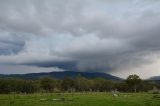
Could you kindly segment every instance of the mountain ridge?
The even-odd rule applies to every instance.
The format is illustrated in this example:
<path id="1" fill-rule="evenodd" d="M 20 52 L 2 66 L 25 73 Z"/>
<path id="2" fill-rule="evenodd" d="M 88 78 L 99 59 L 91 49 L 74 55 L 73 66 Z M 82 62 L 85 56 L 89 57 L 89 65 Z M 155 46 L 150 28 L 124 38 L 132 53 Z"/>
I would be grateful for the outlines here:
<path id="1" fill-rule="evenodd" d="M 151 80 L 159 80 L 160 82 L 160 76 L 154 76 L 149 78 Z"/>
<path id="2" fill-rule="evenodd" d="M 33 80 L 35 79 L 39 79 L 45 77 L 50 77 L 58 79 L 62 79 L 66 77 L 76 78 L 78 75 L 82 75 L 80 76 L 85 77 L 89 79 L 98 78 L 102 78 L 110 80 L 123 80 L 123 79 L 116 76 L 114 76 L 110 74 L 99 72 L 87 72 L 71 71 L 54 71 L 50 72 L 45 72 L 35 73 L 19 74 L 10 74 L 8 75 L 0 74 L 1 79 L 2 78 L 14 78 L 29 79 Z"/>

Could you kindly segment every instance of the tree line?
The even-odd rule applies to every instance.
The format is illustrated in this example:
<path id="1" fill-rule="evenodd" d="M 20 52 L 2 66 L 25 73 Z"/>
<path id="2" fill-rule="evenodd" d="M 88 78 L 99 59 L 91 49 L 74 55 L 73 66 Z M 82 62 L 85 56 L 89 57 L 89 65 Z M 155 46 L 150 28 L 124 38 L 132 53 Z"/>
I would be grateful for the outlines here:
<path id="1" fill-rule="evenodd" d="M 75 79 L 67 77 L 61 80 L 48 77 L 43 78 L 36 80 L 29 80 L 10 78 L 0 79 L 0 92 L 1 94 L 14 93 L 27 93 L 46 92 L 109 92 L 113 90 L 116 90 L 122 92 L 146 92 L 153 89 L 153 87 L 155 87 L 160 88 L 160 84 L 152 82 L 153 81 L 147 81 L 140 79 L 138 75 L 130 75 L 126 80 L 118 81 L 107 80 L 103 78 L 88 79 L 79 75 Z"/>

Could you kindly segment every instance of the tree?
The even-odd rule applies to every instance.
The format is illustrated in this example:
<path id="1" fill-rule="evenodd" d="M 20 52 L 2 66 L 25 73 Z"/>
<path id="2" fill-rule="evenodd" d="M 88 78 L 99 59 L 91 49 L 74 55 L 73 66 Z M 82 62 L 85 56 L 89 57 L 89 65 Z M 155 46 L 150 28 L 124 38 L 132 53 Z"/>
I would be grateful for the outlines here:
<path id="1" fill-rule="evenodd" d="M 67 77 L 63 79 L 61 84 L 62 90 L 67 91 L 73 90 L 73 89 L 75 85 L 74 84 L 74 80 L 71 78 Z"/>
<path id="2" fill-rule="evenodd" d="M 40 82 L 42 88 L 47 92 L 49 91 L 49 92 L 53 91 L 56 86 L 56 81 L 54 79 L 50 78 L 45 77 L 47 78 L 42 78 Z"/>
<path id="3" fill-rule="evenodd" d="M 88 80 L 84 77 L 83 78 L 80 74 L 75 80 L 75 86 L 76 90 L 81 91 L 85 91 L 89 90 L 89 84 Z"/>
<path id="4" fill-rule="evenodd" d="M 116 82 L 115 84 L 115 88 L 119 91 L 124 92 L 128 92 L 129 90 L 128 84 L 124 82 Z"/>
<path id="5" fill-rule="evenodd" d="M 137 87 L 141 82 L 141 80 L 139 76 L 135 74 L 131 75 L 129 75 L 126 80 L 126 82 L 129 86 L 133 88 L 134 92 L 137 92 Z"/>
<path id="6" fill-rule="evenodd" d="M 139 90 L 144 92 L 148 92 L 149 90 L 153 90 L 154 84 L 151 82 L 147 80 L 145 81 L 141 81 L 141 82 L 137 88 Z"/>
<path id="7" fill-rule="evenodd" d="M 11 82 L 7 79 L 0 79 L 0 93 L 5 93 L 6 94 L 11 92 L 11 88 L 10 84 Z"/>

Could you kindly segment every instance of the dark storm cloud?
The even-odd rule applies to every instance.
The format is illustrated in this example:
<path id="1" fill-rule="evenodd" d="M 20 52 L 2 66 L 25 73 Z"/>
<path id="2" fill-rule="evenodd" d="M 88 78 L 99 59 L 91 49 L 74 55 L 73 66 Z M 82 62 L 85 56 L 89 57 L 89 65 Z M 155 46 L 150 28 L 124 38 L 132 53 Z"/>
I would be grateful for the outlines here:
<path id="1" fill-rule="evenodd" d="M 28 65 L 42 67 L 57 67 L 61 69 L 70 70 L 76 71 L 77 70 L 76 63 L 76 62 L 71 61 L 73 62 L 66 61 L 68 62 L 61 62 L 55 61 L 57 62 L 53 61 L 48 61 L 46 62 L 42 61 L 44 62 L 40 62 L 30 63 L 32 62 L 23 64 L 26 65 Z"/>
<path id="2" fill-rule="evenodd" d="M 107 72 L 116 71 L 120 68 L 131 68 L 140 66 L 145 64 L 149 64 L 155 61 L 155 57 L 159 57 L 160 43 L 160 12 L 159 10 L 160 2 L 156 1 L 142 0 L 131 1 L 127 0 L 118 1 L 90 0 L 64 0 L 60 1 L 54 0 L 9 0 L 0 0 L 0 64 L 7 65 L 20 65 L 44 67 L 58 67 L 65 70 L 79 70 L 83 71 L 94 70 Z"/>
<path id="3" fill-rule="evenodd" d="M 25 45 L 25 41 L 29 38 L 26 37 L 22 37 L 21 35 L 23 34 L 18 35 L 20 34 L 12 33 L 0 30 L 0 54 L 3 55 L 11 55 L 16 54 L 23 49 L 24 45 Z"/>

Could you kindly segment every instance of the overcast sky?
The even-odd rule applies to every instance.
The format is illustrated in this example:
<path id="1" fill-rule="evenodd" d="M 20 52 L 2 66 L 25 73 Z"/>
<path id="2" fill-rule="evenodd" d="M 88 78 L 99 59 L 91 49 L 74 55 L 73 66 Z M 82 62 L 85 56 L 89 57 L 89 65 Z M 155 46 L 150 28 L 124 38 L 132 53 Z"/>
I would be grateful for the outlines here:
<path id="1" fill-rule="evenodd" d="M 104 72 L 125 78 L 130 74 L 137 74 L 144 78 L 160 75 L 160 1 L 158 0 L 0 0 L 0 73 L 4 74 L 19 73 L 44 72 L 53 71 L 62 71 L 66 70 L 79 71 Z"/>

